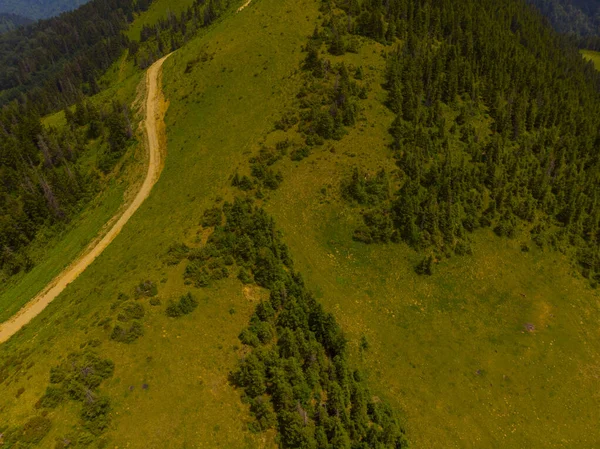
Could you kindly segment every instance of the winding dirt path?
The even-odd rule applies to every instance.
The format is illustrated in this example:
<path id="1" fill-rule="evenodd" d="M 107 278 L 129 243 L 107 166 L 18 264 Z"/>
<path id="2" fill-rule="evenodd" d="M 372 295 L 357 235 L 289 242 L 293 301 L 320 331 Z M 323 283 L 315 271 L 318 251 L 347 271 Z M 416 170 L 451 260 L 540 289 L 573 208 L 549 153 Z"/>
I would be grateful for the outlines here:
<path id="1" fill-rule="evenodd" d="M 146 76 L 146 110 L 145 129 L 149 161 L 146 177 L 139 191 L 131 203 L 127 207 L 120 217 L 112 217 L 116 222 L 100 240 L 84 254 L 79 257 L 16 314 L 7 321 L 0 325 L 0 344 L 6 341 L 39 314 L 104 251 L 119 233 L 148 196 L 161 173 L 163 165 L 159 133 L 163 118 L 161 114 L 161 83 L 162 65 L 169 55 L 153 64 L 148 70 Z"/>

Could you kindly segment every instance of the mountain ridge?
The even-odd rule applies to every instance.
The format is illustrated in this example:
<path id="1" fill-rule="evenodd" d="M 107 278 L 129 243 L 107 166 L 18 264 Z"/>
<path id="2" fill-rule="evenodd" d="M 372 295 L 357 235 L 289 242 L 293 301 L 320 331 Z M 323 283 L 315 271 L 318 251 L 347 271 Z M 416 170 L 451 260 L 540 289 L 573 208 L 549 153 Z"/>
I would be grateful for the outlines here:
<path id="1" fill-rule="evenodd" d="M 538 8 L 548 19 L 554 28 L 559 32 L 565 34 L 572 34 L 581 37 L 596 36 L 600 36 L 600 3 L 594 0 L 527 0 L 532 4 Z"/>
<path id="2" fill-rule="evenodd" d="M 56 16 L 64 12 L 73 10 L 86 3 L 90 0 L 6 0 L 0 0 L 0 13 L 10 13 L 25 17 L 34 20 L 44 19 Z"/>

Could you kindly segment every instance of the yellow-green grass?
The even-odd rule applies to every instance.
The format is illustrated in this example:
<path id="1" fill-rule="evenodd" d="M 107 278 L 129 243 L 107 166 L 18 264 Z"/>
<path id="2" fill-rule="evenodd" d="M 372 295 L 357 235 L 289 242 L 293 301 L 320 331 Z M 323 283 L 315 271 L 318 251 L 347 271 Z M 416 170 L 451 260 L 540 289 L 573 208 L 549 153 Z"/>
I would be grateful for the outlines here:
<path id="1" fill-rule="evenodd" d="M 156 24 L 158 21 L 167 17 L 168 12 L 179 15 L 182 12 L 186 11 L 188 7 L 192 5 L 194 0 L 155 0 L 151 5 L 149 9 L 136 17 L 126 33 L 127 37 L 133 40 L 140 40 L 140 34 L 143 26 L 150 26 Z"/>
<path id="2" fill-rule="evenodd" d="M 354 360 L 366 369 L 374 392 L 404 410 L 406 430 L 415 447 L 444 447 L 469 448 L 492 447 L 515 448 L 592 447 L 600 436 L 597 424 L 600 414 L 596 405 L 600 397 L 596 385 L 600 367 L 599 359 L 600 337 L 594 324 L 600 317 L 600 306 L 597 293 L 572 276 L 568 260 L 556 254 L 534 250 L 527 254 L 521 252 L 519 240 L 502 240 L 487 232 L 475 235 L 474 256 L 453 258 L 440 265 L 434 277 L 419 277 L 412 270 L 421 257 L 402 245 L 368 246 L 354 242 L 349 238 L 357 225 L 356 211 L 328 202 L 320 190 L 340 173 L 345 164 L 328 163 L 306 164 L 293 172 L 294 184 L 284 184 L 272 200 L 269 209 L 282 229 L 298 269 L 328 309 L 334 312 L 355 347 L 363 334 L 372 346 L 362 357 L 355 349 Z M 527 332 L 527 323 L 535 325 L 535 332 Z"/>
<path id="3" fill-rule="evenodd" d="M 166 300 L 190 289 L 183 285 L 182 267 L 162 267 L 162 257 L 170 245 L 183 240 L 193 241 L 201 214 L 219 196 L 231 198 L 228 176 L 247 163 L 246 150 L 272 127 L 281 106 L 295 92 L 295 81 L 289 78 L 298 67 L 303 56 L 299 50 L 312 31 L 318 13 L 316 0 L 259 0 L 241 13 L 221 22 L 167 60 L 164 71 L 164 90 L 170 105 L 167 115 L 168 142 L 166 166 L 151 195 L 105 252 L 37 318 L 13 339 L 0 347 L 0 359 L 25 351 L 23 368 L 33 359 L 36 364 L 25 374 L 10 370 L 10 378 L 0 386 L 0 407 L 9 424 L 21 423 L 34 413 L 33 405 L 46 388 L 50 366 L 89 339 L 100 338 L 103 342 L 99 350 L 116 363 L 115 377 L 103 389 L 113 400 L 112 426 L 107 435 L 113 447 L 149 448 L 214 447 L 240 448 L 273 447 L 273 435 L 254 435 L 247 430 L 248 412 L 239 397 L 239 392 L 229 385 L 227 377 L 241 355 L 237 336 L 247 323 L 256 301 L 256 292 L 242 291 L 242 284 L 234 278 L 204 290 L 192 289 L 200 300 L 199 308 L 188 317 L 177 320 L 167 318 L 164 312 Z M 145 303 L 150 315 L 145 321 L 146 335 L 130 346 L 109 341 L 107 331 L 92 324 L 110 313 L 110 306 L 119 292 L 131 293 L 135 285 L 146 278 L 159 282 L 159 296 L 164 304 L 153 309 Z M 49 415 L 55 425 L 41 447 L 52 447 L 54 439 L 77 422 L 77 406 L 67 403 Z M 211 61 L 199 62 L 189 74 L 184 74 L 188 62 L 203 51 L 215 54 Z M 16 400 L 16 393 L 23 385 L 27 390 Z M 149 383 L 149 391 L 141 391 L 141 383 Z"/>
<path id="4" fill-rule="evenodd" d="M 593 51 L 589 50 L 581 50 L 581 53 L 586 60 L 592 61 L 597 69 L 600 70 L 600 52 Z"/>

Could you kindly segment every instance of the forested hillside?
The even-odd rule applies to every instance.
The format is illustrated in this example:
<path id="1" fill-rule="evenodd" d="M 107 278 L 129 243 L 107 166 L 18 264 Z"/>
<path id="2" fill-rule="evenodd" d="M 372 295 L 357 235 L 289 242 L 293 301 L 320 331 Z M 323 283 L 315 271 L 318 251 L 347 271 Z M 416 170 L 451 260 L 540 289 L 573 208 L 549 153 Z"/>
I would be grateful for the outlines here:
<path id="1" fill-rule="evenodd" d="M 196 1 L 179 17 L 169 15 L 152 27 L 143 29 L 141 42 L 130 42 L 122 33 L 135 15 L 144 11 L 150 3 L 119 0 L 104 1 L 95 0 L 75 11 L 0 36 L 0 58 L 5 68 L 0 74 L 1 100 L 4 104 L 3 131 L 5 137 L 0 142 L 0 176 L 3 200 L 0 209 L 4 218 L 0 231 L 0 245 L 3 249 L 0 266 L 4 279 L 24 269 L 29 270 L 35 262 L 28 257 L 27 248 L 41 228 L 47 230 L 55 224 L 67 222 L 99 188 L 96 171 L 107 174 L 123 153 L 133 135 L 132 122 L 128 106 L 116 103 L 106 110 L 100 110 L 82 98 L 99 92 L 97 81 L 106 69 L 128 49 L 133 62 L 143 70 L 154 61 L 177 48 L 201 28 L 210 25 L 227 6 L 225 2 L 212 0 L 208 2 Z M 93 141 L 102 146 L 95 169 L 79 173 L 76 162 L 87 143 Z M 44 130 L 40 121 L 40 115 L 64 108 L 69 130 Z M 69 106 L 76 102 L 73 112 Z"/>
<path id="2" fill-rule="evenodd" d="M 341 139 L 345 126 L 353 126 L 356 105 L 346 69 L 324 69 L 330 62 L 318 56 L 323 47 L 332 55 L 342 55 L 354 47 L 353 35 L 360 35 L 388 45 L 385 85 L 387 92 L 386 106 L 397 116 L 389 130 L 399 172 L 374 174 L 358 172 L 343 185 L 346 198 L 361 205 L 364 225 L 355 232 L 354 238 L 369 243 L 405 242 L 427 255 L 418 271 L 430 273 L 433 261 L 450 253 L 470 254 L 469 233 L 490 226 L 499 237 L 522 239 L 524 252 L 531 243 L 572 254 L 586 277 L 599 282 L 600 260 L 596 244 L 600 230 L 599 185 L 600 75 L 583 61 L 577 50 L 553 32 L 522 2 L 512 1 L 501 4 L 465 1 L 459 2 L 419 3 L 397 0 L 384 9 L 379 3 L 324 2 L 329 15 L 322 31 L 315 31 L 305 66 L 312 72 L 312 79 L 302 94 L 299 130 L 310 147 L 328 139 Z M 332 99 L 319 108 L 321 79 L 328 85 L 337 80 L 325 96 Z"/>
<path id="3" fill-rule="evenodd" d="M 32 23 L 32 20 L 28 18 L 14 14 L 8 13 L 0 13 L 0 34 L 5 32 L 10 31 L 20 26 L 26 25 Z"/>
<path id="4" fill-rule="evenodd" d="M 63 12 L 73 10 L 89 1 L 90 0 L 0 0 L 0 12 L 17 14 L 35 20 L 56 16 Z"/>
<path id="5" fill-rule="evenodd" d="M 35 261 L 28 256 L 27 248 L 42 228 L 49 235 L 53 226 L 67 223 L 98 190 L 100 175 L 110 171 L 123 153 L 133 135 L 132 122 L 128 106 L 116 103 L 102 111 L 91 104 L 79 103 L 73 113 L 67 110 L 68 122 L 66 129 L 45 129 L 34 110 L 16 106 L 5 107 L 0 117 L 0 239 L 0 277 L 3 281 L 22 270 L 31 270 Z M 100 148 L 96 167 L 81 168 L 78 160 L 91 143 Z"/>
<path id="6" fill-rule="evenodd" d="M 135 2 L 131 0 L 94 0 L 75 11 L 53 19 L 45 20 L 15 31 L 0 36 L 0 63 L 3 69 L 0 75 L 0 104 L 5 104 L 15 99 L 33 104 L 39 112 L 43 114 L 60 109 L 75 102 L 82 95 L 90 95 L 98 92 L 97 80 L 106 69 L 128 48 L 129 42 L 122 33 L 133 18 L 133 14 L 146 8 L 150 2 Z"/>
<path id="7" fill-rule="evenodd" d="M 28 247 L 40 230 L 51 235 L 53 227 L 66 224 L 90 200 L 100 187 L 97 177 L 109 172 L 123 153 L 133 135 L 132 122 L 128 105 L 116 103 L 108 108 L 95 106 L 84 100 L 84 95 L 98 93 L 97 79 L 127 49 L 128 41 L 121 33 L 135 13 L 146 7 L 148 3 L 116 0 L 107 2 L 96 0 L 73 12 L 0 35 L 0 60 L 4 69 L 0 72 L 0 100 L 3 104 L 0 146 L 0 210 L 3 218 L 0 227 L 0 271 L 4 280 L 22 270 L 30 270 L 35 262 L 29 257 Z M 67 129 L 46 129 L 41 123 L 41 115 L 64 108 L 67 121 Z M 95 146 L 99 156 L 95 166 L 80 170 L 77 161 L 91 144 Z M 78 102 L 73 113 L 69 106 Z"/>

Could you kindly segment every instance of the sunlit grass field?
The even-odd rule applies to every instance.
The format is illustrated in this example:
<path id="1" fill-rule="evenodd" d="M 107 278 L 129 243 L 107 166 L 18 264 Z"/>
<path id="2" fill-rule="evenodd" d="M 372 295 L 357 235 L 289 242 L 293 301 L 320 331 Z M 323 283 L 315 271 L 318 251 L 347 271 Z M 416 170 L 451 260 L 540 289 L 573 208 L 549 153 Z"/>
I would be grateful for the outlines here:
<path id="1" fill-rule="evenodd" d="M 581 50 L 581 52 L 584 58 L 593 62 L 597 69 L 600 70 L 600 52 L 590 51 L 592 50 Z"/>

